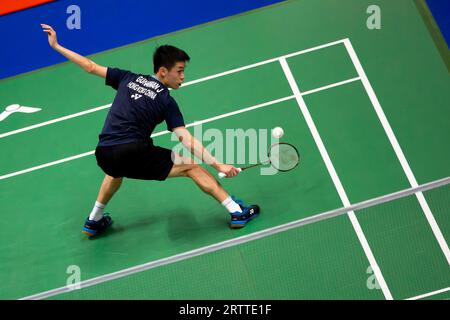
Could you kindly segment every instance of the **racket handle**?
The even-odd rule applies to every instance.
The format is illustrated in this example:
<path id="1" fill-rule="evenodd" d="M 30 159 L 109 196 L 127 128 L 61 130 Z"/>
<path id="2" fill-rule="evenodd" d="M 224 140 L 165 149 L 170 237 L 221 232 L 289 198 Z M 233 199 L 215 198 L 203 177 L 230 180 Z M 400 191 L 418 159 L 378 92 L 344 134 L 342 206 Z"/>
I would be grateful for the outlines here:
<path id="1" fill-rule="evenodd" d="M 221 180 L 223 178 L 226 177 L 226 174 L 222 172 L 219 172 L 218 175 Z M 237 168 L 237 169 L 240 173 L 242 170 L 241 168 Z"/>

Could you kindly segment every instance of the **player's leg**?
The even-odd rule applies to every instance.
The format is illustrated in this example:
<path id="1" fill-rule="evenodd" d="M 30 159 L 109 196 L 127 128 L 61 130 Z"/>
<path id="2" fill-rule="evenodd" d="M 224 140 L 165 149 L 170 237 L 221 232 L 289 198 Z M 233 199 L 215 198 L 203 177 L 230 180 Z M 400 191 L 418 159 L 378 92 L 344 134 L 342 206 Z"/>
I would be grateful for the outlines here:
<path id="1" fill-rule="evenodd" d="M 118 167 L 116 160 L 118 158 L 120 159 L 124 157 L 117 157 L 117 153 L 122 152 L 123 146 L 119 145 L 120 146 L 106 147 L 97 147 L 95 154 L 98 166 L 106 173 L 98 193 L 97 199 L 91 212 L 85 221 L 82 231 L 84 233 L 91 237 L 100 234 L 112 224 L 112 219 L 108 214 L 104 214 L 105 207 L 113 196 L 121 186 L 123 178 L 123 174 L 115 172 Z"/>
<path id="2" fill-rule="evenodd" d="M 104 205 L 108 205 L 107 204 L 115 193 L 117 192 L 121 185 L 123 180 L 123 178 L 115 178 L 108 175 L 105 175 L 105 176 L 98 194 L 97 201 L 98 202 Z"/>
<path id="3" fill-rule="evenodd" d="M 228 194 L 214 177 L 205 169 L 196 163 L 192 160 L 188 158 L 183 157 L 179 155 L 175 155 L 174 164 L 170 172 L 169 173 L 168 177 L 188 177 L 192 179 L 202 191 L 214 197 L 217 201 L 221 203 L 226 200 L 229 196 Z"/>
<path id="4" fill-rule="evenodd" d="M 107 204 L 120 187 L 124 178 L 115 178 L 106 174 L 105 177 L 100 188 L 97 199 L 93 208 L 88 218 L 86 220 L 82 232 L 86 234 L 91 237 L 97 235 L 103 231 L 112 224 L 112 219 L 106 214 L 104 214 L 104 209 Z"/>
<path id="5" fill-rule="evenodd" d="M 98 194 L 97 199 L 93 208 L 89 216 L 89 220 L 98 221 L 103 217 L 103 213 L 104 209 L 110 200 L 120 187 L 122 183 L 123 178 L 115 178 L 106 174 L 103 181 Z"/>
<path id="6" fill-rule="evenodd" d="M 218 201 L 222 203 L 228 196 L 227 192 L 223 188 L 218 182 L 208 171 L 197 164 L 191 164 L 189 165 L 174 165 L 168 177 L 188 177 L 192 179 L 202 191 L 214 197 Z"/>
<path id="7" fill-rule="evenodd" d="M 248 222 L 259 215 L 260 210 L 257 205 L 245 206 L 243 201 L 235 199 L 234 197 L 230 197 L 217 180 L 210 172 L 197 164 L 192 162 L 192 160 L 176 155 L 173 167 L 169 173 L 168 177 L 189 177 L 199 186 L 202 191 L 213 196 L 218 201 L 228 210 L 231 215 L 230 228 L 241 228 L 245 226 L 247 222 Z"/>

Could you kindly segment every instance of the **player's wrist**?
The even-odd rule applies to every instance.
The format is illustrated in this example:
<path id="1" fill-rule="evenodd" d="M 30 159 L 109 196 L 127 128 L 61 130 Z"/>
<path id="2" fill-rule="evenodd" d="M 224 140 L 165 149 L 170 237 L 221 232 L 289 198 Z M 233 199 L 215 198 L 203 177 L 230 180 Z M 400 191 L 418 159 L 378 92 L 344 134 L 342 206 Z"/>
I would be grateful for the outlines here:
<path id="1" fill-rule="evenodd" d="M 220 168 L 223 164 L 217 161 L 215 163 L 214 161 L 211 165 L 211 167 L 212 167 L 218 171 L 220 171 Z"/>

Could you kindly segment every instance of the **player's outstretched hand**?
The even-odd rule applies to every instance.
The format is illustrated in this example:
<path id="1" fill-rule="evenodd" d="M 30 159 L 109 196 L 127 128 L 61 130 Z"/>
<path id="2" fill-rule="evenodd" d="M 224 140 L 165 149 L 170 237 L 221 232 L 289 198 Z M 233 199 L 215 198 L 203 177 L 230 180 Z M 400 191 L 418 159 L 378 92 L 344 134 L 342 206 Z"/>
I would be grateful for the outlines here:
<path id="1" fill-rule="evenodd" d="M 239 171 L 237 168 L 231 165 L 223 164 L 221 164 L 216 166 L 217 171 L 221 172 L 225 174 L 227 178 L 233 177 L 237 175 L 238 175 Z"/>
<path id="2" fill-rule="evenodd" d="M 48 38 L 49 44 L 52 48 L 55 48 L 58 44 L 57 40 L 56 31 L 50 26 L 45 24 L 41 24 L 41 27 L 44 29 L 42 30 L 48 34 Z"/>

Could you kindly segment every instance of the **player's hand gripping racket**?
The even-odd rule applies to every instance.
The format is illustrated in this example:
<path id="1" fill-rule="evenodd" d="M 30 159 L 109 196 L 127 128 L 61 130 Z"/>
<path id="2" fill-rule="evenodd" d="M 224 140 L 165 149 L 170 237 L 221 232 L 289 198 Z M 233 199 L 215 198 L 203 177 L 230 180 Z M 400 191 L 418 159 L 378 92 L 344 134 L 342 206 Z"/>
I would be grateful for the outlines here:
<path id="1" fill-rule="evenodd" d="M 298 151 L 296 147 L 288 143 L 281 142 L 272 145 L 268 153 L 268 159 L 252 165 L 244 167 L 238 168 L 239 171 L 241 171 L 256 167 L 262 165 L 270 164 L 277 170 L 283 172 L 289 171 L 295 168 L 299 164 L 300 158 Z M 226 174 L 222 172 L 217 173 L 220 179 L 226 177 Z"/>

